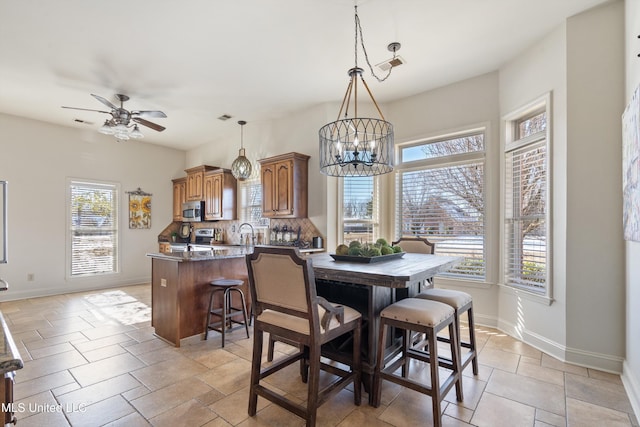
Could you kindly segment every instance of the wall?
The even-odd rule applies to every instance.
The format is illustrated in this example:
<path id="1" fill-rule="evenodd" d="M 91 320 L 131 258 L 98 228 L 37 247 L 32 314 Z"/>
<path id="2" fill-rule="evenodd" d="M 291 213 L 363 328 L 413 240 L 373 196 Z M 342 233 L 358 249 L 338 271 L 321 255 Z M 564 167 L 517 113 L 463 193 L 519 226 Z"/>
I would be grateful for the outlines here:
<path id="1" fill-rule="evenodd" d="M 640 417 L 640 336 L 639 332 L 640 318 L 640 242 L 625 242 L 626 252 L 626 359 L 624 363 L 622 379 L 634 409 L 636 417 Z M 637 56 L 640 52 L 640 0 L 625 0 L 625 34 L 626 84 L 625 96 L 627 102 L 631 99 L 631 95 L 640 82 L 640 58 Z"/>
<path id="2" fill-rule="evenodd" d="M 566 305 L 565 300 L 566 229 L 566 209 L 565 205 L 566 193 L 566 138 L 565 45 L 565 26 L 561 25 L 539 42 L 500 69 L 500 107 L 502 116 L 508 114 L 551 92 L 552 99 L 551 172 L 554 185 L 550 197 L 553 222 L 551 227 L 553 247 L 551 283 L 554 301 L 550 306 L 522 292 L 515 291 L 508 287 L 501 287 L 499 298 L 500 314 L 500 328 L 559 358 L 564 360 L 563 348 L 565 343 Z M 504 147 L 504 129 L 502 129 L 502 138 Z"/>
<path id="3" fill-rule="evenodd" d="M 259 179 L 259 165 L 257 160 L 289 152 L 297 152 L 311 156 L 308 162 L 309 183 L 308 188 L 308 217 L 318 229 L 323 236 L 327 236 L 327 223 L 335 224 L 335 221 L 327 221 L 327 179 L 319 172 L 318 147 L 318 131 L 321 126 L 330 121 L 334 120 L 339 107 L 328 104 L 299 111 L 295 115 L 268 122 L 248 122 L 244 129 L 244 146 L 246 150 L 246 155 L 253 164 L 252 178 Z M 220 150 L 220 147 L 240 147 L 240 129 L 236 133 L 230 132 L 227 137 L 220 140 L 200 146 L 188 152 L 186 162 L 188 167 L 206 164 L 230 168 L 233 161 L 238 155 L 238 151 L 229 149 Z M 184 176 L 183 172 L 177 176 Z"/>
<path id="4" fill-rule="evenodd" d="M 9 181 L 9 264 L 0 265 L 0 276 L 8 280 L 10 289 L 0 295 L 1 300 L 6 300 L 149 282 L 151 265 L 145 254 L 158 251 L 157 236 L 171 220 L 172 194 L 171 178 L 184 169 L 185 152 L 138 142 L 117 143 L 114 138 L 99 134 L 95 129 L 81 130 L 0 114 L 0 179 Z M 67 177 L 119 182 L 121 186 L 120 232 L 121 264 L 120 273 L 87 279 L 69 279 L 65 277 L 66 221 L 66 181 Z M 152 194 L 152 228 L 147 230 L 128 230 L 128 197 L 124 192 L 139 188 Z M 34 273 L 34 281 L 27 281 L 27 273 Z"/>
<path id="5" fill-rule="evenodd" d="M 500 315 L 501 329 L 520 336 L 529 343 L 563 360 L 620 373 L 624 354 L 623 283 L 621 276 L 623 253 L 620 232 L 621 217 L 620 182 L 620 107 L 622 103 L 620 88 L 622 57 L 620 53 L 621 38 L 622 2 L 610 3 L 575 16 L 500 70 L 500 106 L 503 116 L 550 92 L 552 97 L 552 171 L 552 268 L 553 304 L 547 305 L 523 292 L 516 292 L 504 286 L 500 293 Z M 605 169 L 606 174 L 594 172 Z"/>
<path id="6" fill-rule="evenodd" d="M 624 107 L 624 3 L 617 0 L 567 19 L 567 217 L 572 219 L 567 223 L 567 323 L 566 360 L 588 366 L 600 362 L 619 373 L 624 355 L 624 243 L 622 232 L 622 199 L 621 184 L 622 170 L 621 117 Z M 607 313 L 601 316 L 593 316 L 594 312 Z"/>

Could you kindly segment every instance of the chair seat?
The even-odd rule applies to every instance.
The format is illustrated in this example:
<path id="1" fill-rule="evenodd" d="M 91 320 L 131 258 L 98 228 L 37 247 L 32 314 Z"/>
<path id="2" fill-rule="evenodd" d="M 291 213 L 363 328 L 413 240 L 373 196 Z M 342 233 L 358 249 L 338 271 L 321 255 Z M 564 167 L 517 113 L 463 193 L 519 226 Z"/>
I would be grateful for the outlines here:
<path id="1" fill-rule="evenodd" d="M 245 283 L 241 280 L 237 279 L 217 279 L 210 282 L 211 286 L 223 287 L 240 286 L 244 284 Z"/>
<path id="2" fill-rule="evenodd" d="M 451 306 L 456 309 L 460 309 L 471 302 L 472 298 L 470 294 L 461 291 L 444 289 L 428 289 L 415 296 L 415 298 L 428 299 L 426 300 L 437 301 Z"/>
<path id="3" fill-rule="evenodd" d="M 272 310 L 264 310 L 255 320 L 294 331 L 304 335 L 310 335 L 308 320 Z M 343 306 L 344 310 L 344 323 L 349 323 L 362 315 L 356 310 L 347 306 Z M 340 325 L 339 321 L 333 316 L 329 324 L 329 330 L 334 329 Z M 321 328 L 321 333 L 327 332 Z"/>
<path id="4" fill-rule="evenodd" d="M 454 309 L 449 305 L 435 301 L 413 298 L 408 298 L 397 302 L 387 307 L 381 312 L 380 316 L 384 318 L 394 319 L 403 322 L 431 327 L 435 327 L 450 318 L 454 315 Z"/>

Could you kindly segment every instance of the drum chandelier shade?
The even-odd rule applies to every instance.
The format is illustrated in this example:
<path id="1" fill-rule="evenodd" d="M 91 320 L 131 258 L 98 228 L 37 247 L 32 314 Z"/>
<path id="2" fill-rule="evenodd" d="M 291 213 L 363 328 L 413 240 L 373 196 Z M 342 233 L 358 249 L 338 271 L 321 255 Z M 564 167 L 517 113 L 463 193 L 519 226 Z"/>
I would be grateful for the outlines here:
<path id="1" fill-rule="evenodd" d="M 252 167 L 251 163 L 245 155 L 245 150 L 243 147 L 243 127 L 246 123 L 246 121 L 238 121 L 238 124 L 241 125 L 241 147 L 239 151 L 239 155 L 233 162 L 231 167 L 232 175 L 237 179 L 241 181 L 248 179 L 251 175 L 252 171 Z"/>
<path id="2" fill-rule="evenodd" d="M 373 75 L 373 70 L 368 60 L 364 43 L 356 5 L 355 10 L 355 66 L 348 71 L 350 78 L 338 115 L 338 120 L 327 124 L 319 129 L 319 150 L 320 172 L 326 175 L 339 177 L 350 176 L 371 176 L 385 174 L 393 171 L 394 155 L 394 140 L 393 125 L 385 120 L 381 111 L 362 75 L 364 69 L 357 67 L 358 33 L 369 66 Z M 359 83 L 364 87 L 378 113 L 381 118 L 366 118 L 358 117 L 358 89 Z M 392 43 L 387 47 L 395 53 L 400 48 L 400 43 Z M 349 103 L 353 103 L 353 117 L 349 117 Z M 374 75 L 379 81 L 383 81 L 389 76 L 391 69 L 389 69 L 387 76 L 383 80 Z M 344 112 L 344 118 L 340 118 Z"/>

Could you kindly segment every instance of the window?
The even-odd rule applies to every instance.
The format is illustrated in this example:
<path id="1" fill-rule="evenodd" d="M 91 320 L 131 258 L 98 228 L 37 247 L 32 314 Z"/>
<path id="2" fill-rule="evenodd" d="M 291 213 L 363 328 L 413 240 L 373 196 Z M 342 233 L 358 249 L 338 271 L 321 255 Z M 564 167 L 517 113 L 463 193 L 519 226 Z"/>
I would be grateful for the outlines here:
<path id="1" fill-rule="evenodd" d="M 118 201 L 119 187 L 115 184 L 70 180 L 68 185 L 69 191 L 69 198 L 70 268 L 70 277 L 76 277 L 118 272 Z"/>
<path id="2" fill-rule="evenodd" d="M 548 223 L 547 218 L 548 207 L 547 134 L 548 125 L 546 109 L 540 107 L 532 113 L 525 114 L 507 122 L 508 130 L 508 138 L 505 148 L 505 210 L 504 214 L 505 238 L 505 284 L 542 294 L 548 294 L 547 283 L 548 272 L 547 261 Z"/>
<path id="3" fill-rule="evenodd" d="M 253 225 L 263 224 L 266 220 L 262 218 L 262 188 L 259 177 L 253 178 L 238 182 L 238 188 L 240 195 L 240 222 L 247 222 Z"/>
<path id="4" fill-rule="evenodd" d="M 399 148 L 400 163 L 396 181 L 396 226 L 398 236 L 415 236 L 424 237 L 436 244 L 435 253 L 440 255 L 463 256 L 465 261 L 443 275 L 460 278 L 476 280 L 484 280 L 486 275 L 485 256 L 485 223 L 484 174 L 485 160 L 484 129 L 463 134 L 426 140 Z"/>
<path id="5" fill-rule="evenodd" d="M 342 211 L 343 209 L 343 231 L 342 242 L 347 244 L 353 240 L 357 240 L 361 242 L 375 242 L 377 238 L 378 215 L 377 198 L 377 190 L 374 177 L 354 176 L 343 177 L 342 185 L 343 199 Z"/>

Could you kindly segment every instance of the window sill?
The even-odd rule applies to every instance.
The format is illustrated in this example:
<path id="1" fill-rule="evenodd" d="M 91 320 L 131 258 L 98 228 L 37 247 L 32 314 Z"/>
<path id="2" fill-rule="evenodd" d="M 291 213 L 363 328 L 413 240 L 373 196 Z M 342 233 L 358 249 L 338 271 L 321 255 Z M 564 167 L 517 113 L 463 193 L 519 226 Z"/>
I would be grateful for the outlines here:
<path id="1" fill-rule="evenodd" d="M 451 278 L 445 277 L 435 276 L 434 279 L 436 285 L 446 287 L 465 287 L 477 289 L 490 289 L 494 284 L 482 281 L 478 281 L 458 279 Z"/>
<path id="2" fill-rule="evenodd" d="M 519 297 L 538 303 L 549 306 L 554 302 L 554 299 L 546 295 L 542 295 L 538 294 L 522 289 L 500 283 L 498 285 L 502 291 L 508 294 Z"/>

